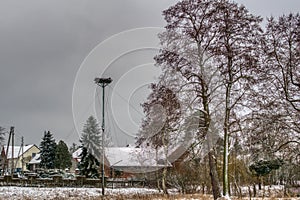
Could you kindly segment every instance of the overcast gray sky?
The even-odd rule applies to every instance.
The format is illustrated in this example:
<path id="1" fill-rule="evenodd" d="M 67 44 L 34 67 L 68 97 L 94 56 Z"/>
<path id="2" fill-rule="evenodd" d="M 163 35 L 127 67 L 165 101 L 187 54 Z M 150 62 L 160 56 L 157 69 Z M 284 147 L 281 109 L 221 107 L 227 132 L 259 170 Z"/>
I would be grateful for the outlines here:
<path id="1" fill-rule="evenodd" d="M 176 2 L 171 0 L 111 0 L 107 1 L 99 0 L 84 1 L 80 0 L 47 0 L 43 1 L 37 0 L 28 0 L 24 1 L 14 0 L 0 0 L 0 125 L 8 129 L 12 124 L 16 128 L 16 144 L 20 143 L 20 137 L 24 135 L 25 143 L 34 143 L 39 145 L 44 130 L 51 130 L 56 140 L 63 140 L 69 144 L 73 142 L 78 142 L 79 137 L 74 126 L 72 111 L 72 92 L 77 72 L 82 63 L 91 50 L 103 41 L 113 35 L 126 30 L 142 27 L 161 27 L 165 24 L 160 12 Z M 291 12 L 299 12 L 300 0 L 236 0 L 242 3 L 253 13 L 264 17 L 272 15 L 276 16 Z M 128 59 L 135 59 L 129 55 Z"/>

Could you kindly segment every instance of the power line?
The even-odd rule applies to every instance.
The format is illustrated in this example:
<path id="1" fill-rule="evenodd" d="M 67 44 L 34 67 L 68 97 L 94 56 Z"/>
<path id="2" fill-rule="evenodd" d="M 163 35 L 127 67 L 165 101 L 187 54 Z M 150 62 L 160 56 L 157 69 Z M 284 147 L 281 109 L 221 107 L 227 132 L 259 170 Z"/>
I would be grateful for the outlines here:
<path id="1" fill-rule="evenodd" d="M 133 109 L 139 114 L 143 117 L 144 117 L 144 114 L 140 112 L 140 111 L 135 108 L 136 107 L 129 102 L 131 101 L 129 101 L 121 95 L 115 90 L 113 90 L 113 89 L 109 84 L 109 86 L 113 91 L 115 93 L 125 102 L 128 103 L 129 106 Z"/>
<path id="2" fill-rule="evenodd" d="M 84 111 L 80 116 L 79 118 L 80 122 L 82 119 L 86 114 L 89 110 L 91 106 L 94 102 L 94 98 L 88 105 Z M 73 124 L 72 128 L 67 135 L 64 140 L 67 140 L 74 132 L 76 130 L 76 126 L 74 122 L 73 123 Z M 97 94 L 97 89 L 96 92 Z"/>

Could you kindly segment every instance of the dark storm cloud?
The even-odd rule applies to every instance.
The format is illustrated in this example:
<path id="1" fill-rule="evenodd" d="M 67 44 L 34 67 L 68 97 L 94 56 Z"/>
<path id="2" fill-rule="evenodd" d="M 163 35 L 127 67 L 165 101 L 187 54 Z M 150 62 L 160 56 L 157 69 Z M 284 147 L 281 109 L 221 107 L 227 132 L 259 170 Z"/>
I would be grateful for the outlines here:
<path id="1" fill-rule="evenodd" d="M 85 56 L 100 42 L 112 35 L 131 28 L 147 26 L 163 26 L 161 11 L 170 5 L 170 1 L 161 2 L 143 1 L 104 1 L 32 1 L 28 1 L 1 1 L 0 12 L 0 87 L 1 96 L 0 105 L 0 125 L 7 127 L 11 125 L 16 126 L 17 133 L 25 136 L 26 143 L 39 143 L 43 130 L 51 129 L 57 139 L 67 139 L 77 142 L 78 138 L 76 133 L 72 133 L 73 127 L 71 104 L 72 88 L 76 73 Z"/>
<path id="2" fill-rule="evenodd" d="M 166 1 L 134 0 L 113 0 L 107 1 L 95 0 L 91 1 L 73 0 L 62 1 L 58 0 L 45 1 L 35 0 L 28 0 L 24 1 L 14 0 L 5 1 L 0 0 L 0 124 L 7 128 L 11 125 L 15 126 L 18 134 L 24 136 L 26 143 L 34 143 L 39 144 L 43 130 L 52 130 L 56 139 L 62 139 L 69 143 L 78 141 L 78 136 L 73 130 L 72 107 L 72 89 L 77 70 L 88 53 L 100 42 L 112 35 L 122 31 L 138 27 L 146 27 L 153 26 L 160 27 L 165 24 L 160 12 L 176 2 L 171 0 Z M 252 11 L 262 16 L 299 10 L 299 0 L 276 1 L 240 0 Z"/>

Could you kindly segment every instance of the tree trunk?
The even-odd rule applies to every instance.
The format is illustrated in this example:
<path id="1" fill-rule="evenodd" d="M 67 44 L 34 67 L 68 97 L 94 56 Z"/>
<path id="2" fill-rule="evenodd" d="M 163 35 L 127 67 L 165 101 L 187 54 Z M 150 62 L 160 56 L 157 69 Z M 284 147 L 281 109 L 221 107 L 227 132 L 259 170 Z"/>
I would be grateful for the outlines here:
<path id="1" fill-rule="evenodd" d="M 241 189 L 238 185 L 236 179 L 234 182 L 235 191 L 234 194 L 236 197 L 237 195 L 239 199 L 240 198 L 242 197 Z"/>
<path id="2" fill-rule="evenodd" d="M 228 166 L 229 146 L 229 127 L 230 127 L 229 123 L 231 108 L 231 94 L 232 80 L 233 80 L 231 72 L 232 61 L 233 60 L 229 59 L 228 64 L 229 81 L 226 87 L 226 91 L 225 110 L 224 129 L 224 142 L 223 146 L 224 150 L 223 155 L 223 195 L 225 196 L 229 196 L 229 190 L 228 171 Z"/>
<path id="3" fill-rule="evenodd" d="M 157 186 L 159 193 L 161 191 L 160 184 L 160 179 L 158 173 L 158 171 L 155 172 Z M 155 150 L 156 164 L 158 161 L 158 152 L 157 147 L 155 148 L 156 152 Z"/>
<path id="4" fill-rule="evenodd" d="M 211 181 L 213 196 L 215 200 L 221 197 L 219 181 L 216 164 L 214 150 L 213 148 L 211 139 L 210 134 L 209 128 L 211 124 L 211 119 L 209 105 L 209 101 L 208 86 L 205 81 L 202 81 L 201 86 L 202 90 L 201 94 L 202 98 L 202 103 L 204 111 L 204 117 L 205 125 L 207 140 L 208 155 L 209 161 L 209 166 Z M 200 67 L 203 75 L 204 74 L 204 64 L 200 64 Z M 201 60 L 200 58 L 200 63 L 202 63 L 203 56 L 203 52 L 199 53 Z M 202 47 L 198 46 L 198 50 L 200 51 Z"/>
<path id="5" fill-rule="evenodd" d="M 156 174 L 157 186 L 159 193 L 161 191 L 160 182 L 160 178 L 158 177 L 158 173 L 156 171 Z"/>
<path id="6" fill-rule="evenodd" d="M 259 190 L 263 189 L 262 188 L 262 177 L 257 178 L 259 179 L 259 185 L 258 183 L 259 187 Z"/>
<path id="7" fill-rule="evenodd" d="M 228 185 L 229 187 L 228 176 L 228 151 L 229 145 L 228 143 L 229 137 L 226 129 L 224 132 L 224 145 L 223 162 L 223 194 L 224 196 L 228 196 L 229 194 L 229 190 Z"/>
<path id="8" fill-rule="evenodd" d="M 249 199 L 251 200 L 252 199 L 252 195 L 250 186 L 248 186 Z M 240 198 L 241 198 L 241 197 L 240 196 Z"/>
<path id="9" fill-rule="evenodd" d="M 166 185 L 166 181 L 167 171 L 167 167 L 165 167 L 163 168 L 162 181 L 162 189 L 164 194 L 168 194 L 167 188 Z"/>
<path id="10" fill-rule="evenodd" d="M 162 180 L 162 189 L 164 194 L 168 194 L 167 188 L 166 185 L 167 170 L 168 162 L 168 142 L 167 142 L 169 138 L 168 137 L 168 132 L 163 131 L 162 143 L 163 145 L 165 157 L 165 160 L 164 165 L 165 165 L 163 169 Z M 167 136 L 167 140 L 166 142 L 166 138 Z"/>
<path id="11" fill-rule="evenodd" d="M 218 176 L 217 170 L 216 163 L 214 159 L 214 153 L 212 149 L 208 154 L 209 159 L 210 173 L 211 181 L 213 196 L 215 200 L 221 197 L 219 181 Z"/>

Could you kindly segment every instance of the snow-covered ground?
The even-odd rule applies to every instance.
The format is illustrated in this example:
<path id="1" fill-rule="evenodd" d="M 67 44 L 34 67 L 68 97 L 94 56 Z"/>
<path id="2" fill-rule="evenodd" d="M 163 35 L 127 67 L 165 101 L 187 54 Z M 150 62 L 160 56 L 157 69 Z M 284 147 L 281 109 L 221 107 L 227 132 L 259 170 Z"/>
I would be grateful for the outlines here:
<path id="1" fill-rule="evenodd" d="M 4 187 L 0 187 L 0 199 L 6 199 L 4 200 L 13 199 L 38 199 L 36 200 L 43 199 L 85 199 L 101 197 L 102 193 L 100 188 L 64 188 L 60 187 L 54 188 L 49 188 L 27 187 L 10 187 L 6 186 Z M 118 189 L 106 189 L 105 191 L 107 195 L 120 195 L 149 194 L 159 194 L 159 191 L 154 189 L 140 188 L 122 188 Z"/>
<path id="2" fill-rule="evenodd" d="M 101 188 L 72 188 L 62 187 L 52 188 L 30 187 L 1 186 L 0 187 L 0 200 L 32 200 L 30 199 L 38 200 L 45 199 L 49 200 L 54 199 L 58 200 L 63 199 L 71 199 L 75 200 L 84 199 L 92 199 L 90 200 L 102 199 L 102 193 Z M 122 188 L 112 189 L 106 188 L 105 192 L 107 199 L 140 199 L 141 196 L 151 195 L 150 197 L 142 199 L 158 199 L 163 200 L 168 198 L 161 195 L 162 193 L 155 189 L 143 188 Z M 255 199 L 262 199 L 263 196 L 268 198 L 263 199 L 274 199 L 274 195 L 277 196 L 275 199 L 286 199 L 284 198 L 277 198 L 282 196 L 283 186 L 266 186 L 264 194 L 260 194 L 263 192 L 258 190 L 258 198 L 252 198 Z M 180 199 L 184 200 L 189 199 L 189 200 L 196 199 L 213 199 L 211 195 L 203 195 L 199 194 L 189 195 L 183 195 L 177 194 L 176 190 L 169 190 L 169 193 L 175 195 L 170 199 Z M 247 188 L 242 188 L 243 192 L 247 193 Z M 291 200 L 293 200 L 298 198 L 285 198 Z M 242 199 L 248 199 L 246 196 Z M 237 199 L 236 197 L 231 199 Z"/>
<path id="3" fill-rule="evenodd" d="M 257 185 L 256 184 L 256 188 L 257 196 L 263 197 L 262 196 L 266 197 L 279 196 L 284 196 L 284 186 L 282 185 L 270 185 L 262 186 L 262 188 L 261 190 L 257 189 L 260 187 Z M 253 186 L 249 186 L 249 187 L 244 186 L 240 188 L 243 195 L 248 195 L 249 193 L 249 188 L 253 196 Z"/>

